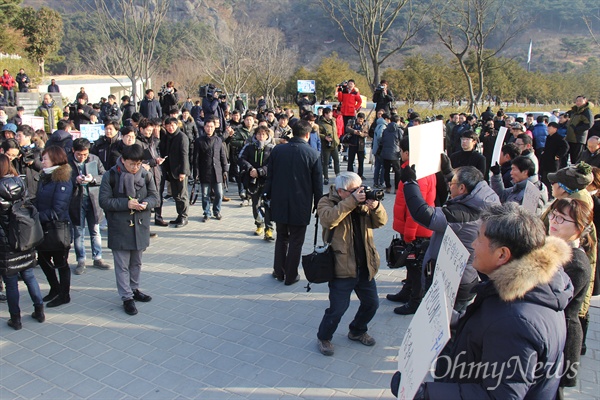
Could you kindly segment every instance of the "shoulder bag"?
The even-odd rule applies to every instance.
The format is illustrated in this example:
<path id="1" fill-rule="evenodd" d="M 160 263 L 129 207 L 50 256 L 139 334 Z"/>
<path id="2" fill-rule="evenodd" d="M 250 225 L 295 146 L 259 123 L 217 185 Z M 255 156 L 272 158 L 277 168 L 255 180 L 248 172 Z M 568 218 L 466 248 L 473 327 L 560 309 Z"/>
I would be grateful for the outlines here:
<path id="1" fill-rule="evenodd" d="M 323 246 L 317 246 L 317 238 L 319 229 L 318 222 L 318 215 L 317 213 L 315 225 L 314 244 L 313 242 L 314 249 L 312 253 L 302 256 L 302 264 L 305 275 L 309 283 L 308 283 L 306 287 L 308 293 L 311 289 L 310 284 L 315 282 L 315 284 L 329 282 L 334 278 L 335 258 L 333 249 L 330 244 L 332 239 L 335 228 L 330 230 L 327 240 Z"/>

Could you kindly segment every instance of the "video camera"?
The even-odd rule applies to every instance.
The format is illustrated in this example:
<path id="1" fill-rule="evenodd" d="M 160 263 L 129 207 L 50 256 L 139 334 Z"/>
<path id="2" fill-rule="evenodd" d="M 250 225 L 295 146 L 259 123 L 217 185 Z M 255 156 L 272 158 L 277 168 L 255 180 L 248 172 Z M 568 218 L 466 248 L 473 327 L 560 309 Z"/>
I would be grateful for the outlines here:
<path id="1" fill-rule="evenodd" d="M 417 239 L 410 243 L 407 243 L 398 237 L 394 237 L 390 245 L 386 250 L 386 259 L 388 267 L 393 269 L 408 266 L 419 266 L 423 261 L 424 256 L 430 242 L 429 239 Z"/>
<path id="2" fill-rule="evenodd" d="M 344 81 L 337 85 L 338 89 L 338 91 L 346 92 L 347 90 L 348 82 L 349 81 L 345 80 Z"/>
<path id="3" fill-rule="evenodd" d="M 220 93 L 223 91 L 212 84 L 208 84 L 199 87 L 199 97 L 203 98 L 205 97 L 210 99 L 214 98 L 214 97 L 216 93 Z"/>

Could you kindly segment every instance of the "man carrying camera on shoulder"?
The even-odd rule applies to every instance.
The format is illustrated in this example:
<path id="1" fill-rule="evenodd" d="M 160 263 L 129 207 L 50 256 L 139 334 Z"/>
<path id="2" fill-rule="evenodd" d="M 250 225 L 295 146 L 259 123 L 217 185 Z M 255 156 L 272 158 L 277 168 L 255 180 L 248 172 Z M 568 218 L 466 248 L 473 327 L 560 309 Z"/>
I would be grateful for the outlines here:
<path id="1" fill-rule="evenodd" d="M 340 173 L 335 179 L 335 184 L 330 187 L 329 194 L 319 201 L 317 209 L 323 228 L 323 239 L 327 238 L 331 229 L 335 229 L 330 243 L 335 255 L 334 279 L 329 282 L 329 305 L 320 324 L 317 336 L 319 350 L 323 355 L 330 356 L 334 354 L 334 348 L 331 340 L 343 315 L 349 306 L 352 292 L 355 291 L 360 300 L 360 306 L 349 328 L 348 339 L 361 342 L 364 346 L 373 346 L 376 342 L 367 332 L 367 325 L 375 315 L 379 302 L 375 279 L 380 263 L 379 256 L 374 244 L 373 229 L 384 226 L 387 221 L 387 212 L 376 196 L 368 195 L 365 187 L 361 186 L 363 181 L 356 173 L 346 171 Z"/>
<path id="2" fill-rule="evenodd" d="M 338 100 L 341 104 L 341 111 L 344 121 L 344 126 L 348 125 L 349 121 L 355 118 L 356 114 L 360 109 L 362 104 L 362 99 L 358 89 L 355 85 L 355 81 L 351 79 L 343 82 L 338 87 L 338 92 L 337 94 Z"/>

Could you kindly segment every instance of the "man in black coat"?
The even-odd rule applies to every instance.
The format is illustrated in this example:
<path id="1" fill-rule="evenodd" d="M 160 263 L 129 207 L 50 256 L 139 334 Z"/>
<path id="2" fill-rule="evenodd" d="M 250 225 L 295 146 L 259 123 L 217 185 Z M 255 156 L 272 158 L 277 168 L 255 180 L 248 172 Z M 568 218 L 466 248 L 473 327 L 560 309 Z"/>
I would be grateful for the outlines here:
<path id="1" fill-rule="evenodd" d="M 307 226 L 310 222 L 311 211 L 315 208 L 323 193 L 322 167 L 319 153 L 310 147 L 308 140 L 312 128 L 310 122 L 301 120 L 293 128 L 293 136 L 288 143 L 279 145 L 274 148 L 269 159 L 267 179 L 265 187 L 265 195 L 271 202 L 271 219 L 276 222 L 277 239 L 275 244 L 274 265 L 273 276 L 280 281 L 285 281 L 285 285 L 291 285 L 299 281 L 298 269 Z"/>
<path id="2" fill-rule="evenodd" d="M 214 191 L 214 200 L 212 206 L 212 211 L 213 217 L 217 220 L 221 220 L 221 205 L 223 198 L 223 183 L 227 179 L 228 165 L 225 150 L 220 137 L 215 134 L 216 128 L 215 123 L 217 118 L 214 116 L 206 119 L 204 126 L 204 135 L 199 136 L 194 145 L 194 174 L 201 183 L 202 203 L 204 213 L 202 222 L 207 222 L 211 214 L 211 203 L 210 199 L 211 191 Z"/>
<path id="3" fill-rule="evenodd" d="M 116 164 L 117 160 L 121 155 L 118 151 L 118 136 L 119 124 L 116 122 L 110 122 L 105 124 L 104 135 L 95 141 L 90 151 L 94 155 L 98 156 L 103 165 L 104 169 L 107 171 L 111 169 Z"/>
<path id="4" fill-rule="evenodd" d="M 88 100 L 88 96 L 84 93 L 83 95 L 78 97 L 76 107 L 70 107 L 69 119 L 73 121 L 76 129 L 79 130 L 81 125 L 90 124 L 91 116 L 94 112 L 93 108 L 87 104 Z"/>
<path id="5" fill-rule="evenodd" d="M 552 193 L 552 185 L 547 176 L 548 173 L 553 173 L 558 172 L 560 160 L 568 154 L 569 146 L 565 139 L 558 133 L 558 123 L 554 122 L 548 123 L 548 133 L 544 150 L 539 159 L 539 167 L 542 181 L 547 187 L 549 195 Z M 600 162 L 600 157 L 597 158 Z"/>
<path id="6" fill-rule="evenodd" d="M 19 157 L 19 172 L 24 175 L 27 189 L 27 194 L 26 198 L 31 200 L 35 199 L 39 178 L 40 171 L 42 170 L 41 157 L 42 149 L 36 146 L 32 142 L 32 137 L 34 136 L 35 132 L 31 126 L 27 125 L 19 125 L 15 138 L 18 142 L 21 149 L 21 157 Z"/>
<path id="7" fill-rule="evenodd" d="M 73 143 L 72 153 L 67 154 L 72 169 L 71 176 L 73 187 L 73 192 L 69 208 L 70 219 L 73 225 L 74 245 L 77 263 L 74 273 L 79 276 L 86 271 L 86 251 L 84 243 L 85 234 L 84 229 L 87 224 L 91 245 L 93 266 L 99 269 L 106 270 L 112 268 L 102 259 L 102 238 L 99 224 L 103 217 L 103 212 L 99 205 L 99 187 L 105 170 L 99 158 L 90 153 L 91 144 L 87 138 L 78 138 Z"/>
<path id="8" fill-rule="evenodd" d="M 453 168 L 456 168 L 464 166 L 472 166 L 478 169 L 482 174 L 486 174 L 486 160 L 484 156 L 475 149 L 478 141 L 478 136 L 473 130 L 466 130 L 461 133 L 460 138 L 460 143 L 461 149 L 450 155 L 451 164 Z"/>
<path id="9" fill-rule="evenodd" d="M 176 204 L 176 209 L 179 216 L 174 220 L 168 223 L 177 228 L 187 225 L 188 221 L 188 191 L 187 184 L 190 173 L 189 154 L 189 138 L 179 129 L 177 118 L 170 117 L 165 120 L 165 129 L 167 133 L 159 145 L 160 153 L 165 159 L 162 165 L 166 180 L 170 181 L 171 189 L 171 193 Z M 160 188 L 161 194 L 164 188 Z"/>
<path id="10" fill-rule="evenodd" d="M 375 91 L 373 95 L 373 100 L 376 104 L 376 111 L 383 110 L 385 114 L 391 115 L 391 108 L 394 104 L 395 100 L 393 93 L 388 87 L 388 83 L 387 80 L 381 80 L 380 84 Z"/>
<path id="11" fill-rule="evenodd" d="M 122 114 L 122 121 L 121 121 L 123 125 L 128 125 L 129 123 L 130 122 L 126 122 L 131 119 L 133 115 L 136 111 L 136 109 L 135 105 L 131 103 L 131 98 L 126 95 L 121 98 L 122 103 L 120 107 Z"/>

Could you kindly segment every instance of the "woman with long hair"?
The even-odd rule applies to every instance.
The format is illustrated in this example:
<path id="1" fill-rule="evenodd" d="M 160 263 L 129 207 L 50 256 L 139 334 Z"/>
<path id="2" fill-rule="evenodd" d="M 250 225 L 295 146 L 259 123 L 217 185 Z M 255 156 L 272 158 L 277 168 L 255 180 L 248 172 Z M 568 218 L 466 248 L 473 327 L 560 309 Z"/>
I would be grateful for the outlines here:
<path id="1" fill-rule="evenodd" d="M 69 221 L 69 206 L 73 189 L 71 178 L 71 169 L 64 149 L 57 146 L 48 146 L 42 153 L 42 165 L 43 169 L 40 176 L 36 200 L 36 204 L 42 225 L 51 221 Z M 42 299 L 47 302 L 47 307 L 56 307 L 70 302 L 70 287 L 71 271 L 68 264 L 69 245 L 66 249 L 48 250 L 38 250 L 38 260 L 50 286 L 50 293 Z M 58 277 L 54 270 L 58 269 Z"/>
<path id="2" fill-rule="evenodd" d="M 579 313 L 590 283 L 591 269 L 589 260 L 585 253 L 595 245 L 594 240 L 590 234 L 593 227 L 593 210 L 585 201 L 568 198 L 556 200 L 550 207 L 549 218 L 549 235 L 563 239 L 572 247 L 572 256 L 570 261 L 564 265 L 564 269 L 571 279 L 574 289 L 573 298 L 564 311 L 567 325 L 567 337 L 564 350 L 564 367 L 557 399 L 563 399 L 562 388 L 575 386 L 582 345 L 583 329 L 579 317 Z"/>
<path id="3" fill-rule="evenodd" d="M 21 315 L 19 304 L 19 294 L 18 281 L 20 277 L 27 286 L 29 294 L 34 304 L 34 312 L 31 316 L 40 322 L 45 321 L 44 308 L 40 289 L 32 269 L 36 265 L 35 252 L 34 248 L 28 251 L 15 251 L 8 241 L 11 209 L 14 203 L 26 197 L 26 187 L 24 181 L 19 177 L 10 160 L 5 154 L 0 154 L 0 273 L 5 284 L 10 318 L 7 323 L 13 329 L 18 330 L 22 328 Z"/>

